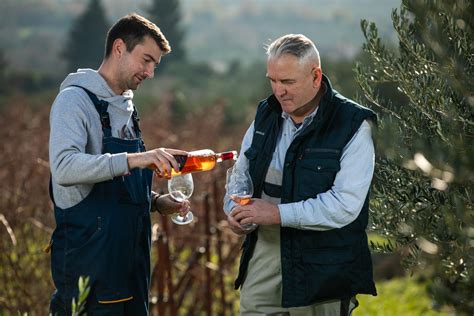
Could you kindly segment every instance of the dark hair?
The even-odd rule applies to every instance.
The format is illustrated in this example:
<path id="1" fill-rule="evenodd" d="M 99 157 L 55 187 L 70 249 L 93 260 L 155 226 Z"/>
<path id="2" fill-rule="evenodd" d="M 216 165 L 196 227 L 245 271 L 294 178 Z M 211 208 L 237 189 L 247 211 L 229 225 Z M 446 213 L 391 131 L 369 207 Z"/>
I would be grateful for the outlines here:
<path id="1" fill-rule="evenodd" d="M 105 58 L 109 57 L 112 50 L 112 47 L 115 40 L 120 38 L 124 41 L 128 52 L 131 52 L 135 47 L 135 46 L 143 41 L 145 36 L 149 36 L 154 39 L 156 43 L 164 54 L 170 53 L 171 49 L 169 43 L 159 28 L 155 24 L 143 17 L 135 13 L 133 13 L 123 17 L 112 26 L 108 32 L 106 41 Z"/>

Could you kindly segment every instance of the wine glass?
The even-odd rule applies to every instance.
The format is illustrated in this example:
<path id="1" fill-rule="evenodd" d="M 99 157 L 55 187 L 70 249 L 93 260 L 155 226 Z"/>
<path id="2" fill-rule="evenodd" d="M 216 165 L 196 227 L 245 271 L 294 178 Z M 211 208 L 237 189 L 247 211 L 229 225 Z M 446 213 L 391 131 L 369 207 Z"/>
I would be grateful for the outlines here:
<path id="1" fill-rule="evenodd" d="M 182 202 L 188 199 L 192 195 L 194 187 L 193 179 L 191 174 L 185 174 L 183 175 L 175 176 L 168 180 L 168 191 L 170 195 L 174 200 L 178 202 Z M 171 219 L 175 224 L 182 225 L 188 224 L 192 222 L 194 218 L 193 214 L 190 210 L 185 216 L 181 216 L 180 213 L 175 213 L 171 215 Z"/>
<path id="2" fill-rule="evenodd" d="M 251 200 L 253 193 L 253 185 L 251 177 L 247 169 L 237 168 L 235 164 L 233 167 L 227 170 L 226 184 L 226 188 L 227 194 L 231 200 L 240 205 L 244 205 L 248 204 Z M 253 223 L 240 225 L 247 231 L 253 230 L 257 225 Z"/>
<path id="3" fill-rule="evenodd" d="M 249 203 L 253 194 L 253 184 L 250 175 L 247 170 L 240 170 L 234 166 L 227 170 L 227 175 L 226 180 L 227 184 L 226 187 L 227 193 L 231 200 L 241 205 L 245 205 Z"/>

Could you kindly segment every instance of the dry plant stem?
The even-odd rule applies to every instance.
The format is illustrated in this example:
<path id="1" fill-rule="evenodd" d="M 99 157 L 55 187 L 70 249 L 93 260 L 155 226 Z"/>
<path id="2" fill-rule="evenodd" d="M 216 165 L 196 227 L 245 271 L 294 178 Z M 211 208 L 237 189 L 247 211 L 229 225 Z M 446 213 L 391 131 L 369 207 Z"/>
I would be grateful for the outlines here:
<path id="1" fill-rule="evenodd" d="M 0 214 L 0 221 L 2 222 L 6 229 L 14 246 L 18 245 L 17 244 L 17 240 L 12 228 L 11 227 L 8 222 L 6 218 L 3 214 Z"/>

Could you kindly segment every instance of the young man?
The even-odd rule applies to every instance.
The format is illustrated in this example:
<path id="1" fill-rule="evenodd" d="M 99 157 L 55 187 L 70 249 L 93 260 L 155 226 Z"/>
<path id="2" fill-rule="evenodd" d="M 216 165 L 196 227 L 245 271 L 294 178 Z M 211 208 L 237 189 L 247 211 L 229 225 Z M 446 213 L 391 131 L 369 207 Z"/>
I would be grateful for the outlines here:
<path id="1" fill-rule="evenodd" d="M 86 312 L 90 315 L 147 315 L 150 274 L 150 210 L 157 210 L 165 215 L 177 212 L 187 213 L 189 202 L 177 203 L 167 196 L 160 196 L 151 191 L 153 169 L 159 177 L 169 177 L 172 168 L 178 169 L 178 165 L 172 155 L 186 152 L 162 148 L 146 151 L 144 145 L 133 100 L 133 93 L 145 79 L 152 78 L 162 56 L 171 51 L 169 43 L 156 25 L 137 14 L 131 14 L 120 19 L 108 32 L 104 59 L 98 71 L 90 69 L 80 69 L 75 73 L 69 74 L 63 82 L 51 110 L 49 148 L 51 171 L 51 196 L 54 203 L 56 227 L 51 240 L 52 257 L 51 261 L 53 281 L 57 289 L 52 298 L 51 311 L 54 315 L 69 315 L 71 311 L 71 300 L 78 295 L 77 283 L 80 276 L 89 277 L 91 290 L 87 300 Z"/>
<path id="2" fill-rule="evenodd" d="M 288 34 L 274 41 L 267 49 L 267 75 L 274 94 L 259 103 L 255 119 L 245 135 L 236 168 L 249 170 L 254 186 L 253 200 L 245 206 L 237 206 L 226 197 L 225 207 L 231 229 L 238 234 L 247 234 L 243 247 L 239 274 L 235 284 L 236 288 L 241 287 L 241 315 L 349 315 L 357 305 L 355 295 L 359 293 L 376 294 L 372 273 L 372 264 L 365 231 L 368 217 L 368 193 L 374 169 L 374 151 L 369 122 L 376 122 L 375 113 L 338 94 L 322 72 L 319 54 L 313 42 L 303 35 Z"/>

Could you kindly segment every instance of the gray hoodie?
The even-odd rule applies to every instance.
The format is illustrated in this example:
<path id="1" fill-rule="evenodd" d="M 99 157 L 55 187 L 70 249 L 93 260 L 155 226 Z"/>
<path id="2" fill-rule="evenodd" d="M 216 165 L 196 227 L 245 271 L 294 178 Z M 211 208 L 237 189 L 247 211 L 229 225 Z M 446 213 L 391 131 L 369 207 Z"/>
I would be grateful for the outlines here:
<path id="1" fill-rule="evenodd" d="M 100 98 L 110 103 L 108 109 L 112 131 L 112 136 L 123 138 L 134 138 L 132 115 L 133 111 L 133 92 L 129 90 L 120 95 L 116 95 L 97 71 L 90 69 L 79 69 L 76 73 L 69 74 L 60 86 L 60 91 L 52 106 L 50 117 L 49 159 L 52 176 L 54 198 L 57 206 L 63 209 L 74 206 L 84 199 L 91 191 L 94 184 L 127 174 L 129 172 L 126 153 L 110 154 L 102 154 L 102 130 L 99 115 L 86 92 L 82 89 L 73 85 L 84 87 L 95 94 Z"/>

